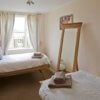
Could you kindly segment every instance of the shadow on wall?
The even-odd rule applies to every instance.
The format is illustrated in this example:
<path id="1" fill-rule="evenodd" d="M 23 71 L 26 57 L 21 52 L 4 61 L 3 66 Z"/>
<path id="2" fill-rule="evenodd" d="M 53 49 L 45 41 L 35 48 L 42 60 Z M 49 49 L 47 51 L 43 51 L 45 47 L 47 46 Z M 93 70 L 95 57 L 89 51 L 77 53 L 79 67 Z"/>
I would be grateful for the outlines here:
<path id="1" fill-rule="evenodd" d="M 84 67 L 81 69 L 85 69 L 92 73 L 97 74 L 99 74 L 100 76 L 99 70 L 98 72 L 98 68 L 100 64 L 99 61 L 100 63 L 99 59 L 100 61 L 100 53 L 99 55 L 100 47 L 99 42 L 98 42 L 96 37 L 94 36 L 96 36 L 92 26 L 91 25 L 91 24 L 86 23 L 84 24 L 83 25 L 82 30 L 81 34 L 82 32 L 81 37 L 80 45 L 79 56 L 79 64 L 80 66 Z M 86 65 L 88 66 L 83 66 L 81 65 Z"/>

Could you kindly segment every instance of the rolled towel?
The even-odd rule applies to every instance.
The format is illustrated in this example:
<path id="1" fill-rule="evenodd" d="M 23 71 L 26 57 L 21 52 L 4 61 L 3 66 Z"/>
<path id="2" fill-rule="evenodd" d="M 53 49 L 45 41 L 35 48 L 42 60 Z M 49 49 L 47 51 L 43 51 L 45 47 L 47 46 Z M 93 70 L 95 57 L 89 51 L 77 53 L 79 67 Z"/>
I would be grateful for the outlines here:
<path id="1" fill-rule="evenodd" d="M 40 52 L 34 52 L 32 58 L 42 58 L 43 56 L 44 55 Z"/>
<path id="2" fill-rule="evenodd" d="M 41 52 L 36 52 L 35 51 L 34 56 L 41 56 Z"/>
<path id="3" fill-rule="evenodd" d="M 57 72 L 56 72 L 54 76 L 54 83 L 57 84 L 64 84 L 66 80 L 65 76 L 65 72 L 61 71 Z"/>

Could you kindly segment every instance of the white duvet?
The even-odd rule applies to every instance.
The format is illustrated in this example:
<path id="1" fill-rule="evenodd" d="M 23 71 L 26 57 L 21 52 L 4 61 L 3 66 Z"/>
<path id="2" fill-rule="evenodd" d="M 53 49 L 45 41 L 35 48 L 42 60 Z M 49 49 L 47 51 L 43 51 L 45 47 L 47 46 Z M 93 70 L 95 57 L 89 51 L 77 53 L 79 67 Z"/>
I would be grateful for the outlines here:
<path id="1" fill-rule="evenodd" d="M 21 54 L 7 55 L 3 57 L 3 60 L 0 60 L 0 73 L 2 73 L 14 71 L 21 70 L 29 68 L 31 68 L 46 64 L 49 64 L 49 61 L 46 55 L 45 55 L 40 59 L 36 58 L 38 59 L 34 58 L 32 58 L 33 53 L 24 53 L 26 54 Z"/>
<path id="2" fill-rule="evenodd" d="M 42 99 L 45 100 L 100 100 L 100 78 L 90 74 L 84 71 L 80 71 L 78 72 L 72 73 L 73 84 L 72 85 L 72 89 L 65 88 L 57 89 L 49 89 L 48 86 L 49 80 L 44 81 L 41 86 L 39 93 Z"/>

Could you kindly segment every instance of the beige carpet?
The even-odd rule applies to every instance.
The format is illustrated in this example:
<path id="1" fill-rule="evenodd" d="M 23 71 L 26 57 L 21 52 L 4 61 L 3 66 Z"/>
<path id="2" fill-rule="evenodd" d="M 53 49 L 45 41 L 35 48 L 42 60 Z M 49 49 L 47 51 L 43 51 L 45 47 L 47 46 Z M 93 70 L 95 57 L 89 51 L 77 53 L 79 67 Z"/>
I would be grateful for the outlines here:
<path id="1" fill-rule="evenodd" d="M 41 98 L 40 98 L 38 93 L 39 93 L 40 84 L 39 81 L 42 80 L 43 80 L 43 78 L 42 74 L 38 72 L 34 72 L 33 74 L 27 74 L 15 76 L 10 77 L 6 78 L 4 78 L 0 79 L 0 100 L 41 100 Z M 50 74 L 49 73 L 47 74 L 48 73 L 44 74 L 46 77 L 46 78 L 50 77 Z"/>

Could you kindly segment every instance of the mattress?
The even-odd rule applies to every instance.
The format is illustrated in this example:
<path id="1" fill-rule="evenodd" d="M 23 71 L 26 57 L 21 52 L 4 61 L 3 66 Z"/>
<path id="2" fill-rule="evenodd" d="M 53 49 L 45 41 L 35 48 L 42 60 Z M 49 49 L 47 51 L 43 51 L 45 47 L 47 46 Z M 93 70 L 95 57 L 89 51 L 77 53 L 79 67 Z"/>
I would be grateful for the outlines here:
<path id="1" fill-rule="evenodd" d="M 2 73 L 11 72 L 19 70 L 29 69 L 30 68 L 37 67 L 42 65 L 49 64 L 49 60 L 47 56 L 46 55 L 42 55 L 44 56 L 40 59 L 38 58 L 32 58 L 33 53 L 26 53 L 24 54 L 19 54 L 9 55 L 3 56 L 3 58 L 4 59 L 0 60 L 0 75 Z"/>
<path id="2" fill-rule="evenodd" d="M 72 88 L 70 89 L 66 88 L 56 89 L 50 89 L 48 88 L 48 84 L 50 80 L 50 79 L 43 81 L 43 82 L 39 91 L 39 94 L 43 100 L 100 100 L 100 78 L 91 74 L 88 73 L 84 71 L 77 71 L 79 72 L 71 73 L 73 81 Z"/>

